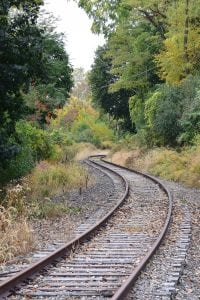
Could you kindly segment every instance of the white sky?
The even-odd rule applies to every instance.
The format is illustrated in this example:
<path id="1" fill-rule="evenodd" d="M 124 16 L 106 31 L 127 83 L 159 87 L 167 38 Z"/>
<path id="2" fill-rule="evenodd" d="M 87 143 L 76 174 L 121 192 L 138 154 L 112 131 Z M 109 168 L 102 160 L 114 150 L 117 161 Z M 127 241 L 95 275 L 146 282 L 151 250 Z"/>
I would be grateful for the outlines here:
<path id="1" fill-rule="evenodd" d="M 93 63 L 94 53 L 98 46 L 104 44 L 103 36 L 93 35 L 90 29 L 91 27 L 91 21 L 83 10 L 77 6 L 77 4 L 72 1 L 66 0 L 44 0 L 45 5 L 42 7 L 48 12 L 52 12 L 54 16 L 60 19 L 57 23 L 57 31 L 65 33 L 66 37 L 66 50 L 70 57 L 70 62 L 75 68 L 79 67 L 83 67 L 85 70 L 89 70 L 92 63 Z"/>

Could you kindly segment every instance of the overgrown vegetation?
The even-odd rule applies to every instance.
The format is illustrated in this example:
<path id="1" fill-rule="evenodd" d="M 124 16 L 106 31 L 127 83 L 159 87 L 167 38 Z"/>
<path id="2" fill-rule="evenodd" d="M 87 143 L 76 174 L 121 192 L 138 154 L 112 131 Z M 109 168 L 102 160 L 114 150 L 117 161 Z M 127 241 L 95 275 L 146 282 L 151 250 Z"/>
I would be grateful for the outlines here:
<path id="1" fill-rule="evenodd" d="M 26 252 L 34 247 L 34 242 L 30 220 L 37 218 L 56 218 L 72 211 L 67 201 L 67 194 L 70 190 L 84 188 L 88 183 L 88 175 L 85 169 L 76 163 L 74 159 L 80 148 L 79 143 L 91 143 L 99 147 L 104 147 L 104 143 L 114 141 L 114 134 L 104 121 L 99 120 L 99 114 L 92 107 L 89 102 L 89 90 L 85 74 L 83 74 L 83 79 L 72 92 L 80 97 L 80 101 L 74 98 L 69 101 L 70 94 L 73 83 L 73 72 L 64 43 L 64 36 L 55 32 L 51 21 L 43 19 L 39 24 L 38 20 L 43 1 L 36 1 L 22 0 L 12 1 L 2 0 L 0 6 L 0 140 L 0 230 L 0 262 L 9 260 L 17 254 Z"/>
<path id="2" fill-rule="evenodd" d="M 155 147 L 151 149 L 145 146 L 145 147 L 138 143 L 138 141 L 132 137 L 128 136 L 124 139 L 120 140 L 113 148 L 110 154 L 110 158 L 113 162 L 138 170 L 151 173 L 156 176 L 169 180 L 171 180 L 183 183 L 191 187 L 200 187 L 200 140 L 198 135 L 193 142 L 193 145 L 184 147 L 178 149 L 162 147 Z"/>
<path id="3" fill-rule="evenodd" d="M 136 134 L 138 139 L 149 147 L 158 146 L 167 146 L 176 147 L 191 144 L 193 139 L 199 132 L 199 102 L 200 68 L 199 61 L 200 39 L 198 34 L 200 27 L 199 21 L 200 13 L 199 8 L 200 2 L 192 0 L 164 1 L 152 0 L 144 1 L 140 0 L 106 1 L 99 3 L 95 1 L 81 1 L 79 3 L 93 20 L 93 32 L 101 32 L 107 37 L 105 46 L 100 48 L 96 53 L 96 58 L 90 76 L 90 82 L 94 101 L 107 113 L 117 119 L 122 119 L 122 124 L 129 125 L 129 117 L 132 122 L 132 132 Z M 129 105 L 129 112 L 126 110 Z"/>
<path id="4" fill-rule="evenodd" d="M 190 185 L 199 187 L 200 177 L 199 139 L 200 131 L 200 41 L 199 33 L 200 27 L 200 0 L 169 1 L 161 0 L 116 0 L 110 1 L 76 0 L 93 20 L 93 32 L 103 32 L 106 38 L 106 44 L 97 50 L 92 70 L 86 73 L 81 68 L 74 70 L 75 85 L 70 99 L 70 94 L 73 83 L 73 71 L 65 48 L 63 35 L 56 33 L 48 20 L 38 23 L 39 12 L 44 1 L 17 0 L 13 1 L 2 0 L 0 6 L 0 183 L 0 187 L 5 186 L 10 180 L 22 178 L 20 185 L 9 187 L 6 191 L 0 192 L 0 206 L 1 247 L 0 261 L 5 254 L 6 260 L 19 252 L 18 240 L 21 241 L 22 254 L 32 247 L 33 241 L 28 221 L 31 217 L 38 218 L 56 217 L 71 211 L 66 201 L 54 201 L 70 189 L 83 186 L 87 180 L 87 175 L 83 169 L 75 163 L 75 157 L 84 157 L 89 150 L 111 148 L 119 161 L 150 172 L 158 176 L 183 182 Z M 21 236 L 19 220 L 26 230 Z M 5 239 L 10 235 L 11 241 Z"/>
<path id="5" fill-rule="evenodd" d="M 1 182 L 6 182 L 10 179 L 17 178 L 27 175 L 21 179 L 19 184 L 13 183 L 9 184 L 5 194 L 0 197 L 2 206 L 2 214 L 0 220 L 0 225 L 4 229 L 1 234 L 2 242 L 4 246 L 0 255 L 0 261 L 7 260 L 19 253 L 24 253 L 34 247 L 34 243 L 31 226 L 29 221 L 33 219 L 41 218 L 57 218 L 63 216 L 64 214 L 79 213 L 75 208 L 71 208 L 67 200 L 67 195 L 70 190 L 75 189 L 82 189 L 87 187 L 89 178 L 86 170 L 79 164 L 75 160 L 75 156 L 83 158 L 83 150 L 88 151 L 95 150 L 96 146 L 104 148 L 106 143 L 112 143 L 115 138 L 113 131 L 104 122 L 99 119 L 99 113 L 91 107 L 90 102 L 84 101 L 84 102 L 72 97 L 69 102 L 64 108 L 54 111 L 56 118 L 52 118 L 47 128 L 42 130 L 37 124 L 26 120 L 21 120 L 16 123 L 16 131 L 18 142 L 21 148 L 21 152 L 11 159 L 5 170 L 2 170 L 1 177 Z M 25 227 L 24 235 L 19 233 L 18 230 L 22 226 L 17 222 L 21 222 Z M 12 233 L 14 226 L 18 229 Z M 8 247 L 9 249 L 8 253 L 4 254 Z M 10 235 L 10 239 L 5 237 Z"/>
<path id="6" fill-rule="evenodd" d="M 132 127 L 129 127 L 130 135 L 125 132 L 125 136 L 114 146 L 113 151 L 121 150 L 127 159 L 129 151 L 133 151 L 133 164 L 142 166 L 155 174 L 169 179 L 180 180 L 192 185 L 199 186 L 198 148 L 196 141 L 200 133 L 199 119 L 200 115 L 200 61 L 199 57 L 200 49 L 200 38 L 199 34 L 200 26 L 200 0 L 186 0 L 169 1 L 161 0 L 120 0 L 112 1 L 106 0 L 101 2 L 80 0 L 79 4 L 93 20 L 92 31 L 105 34 L 106 40 L 105 46 L 98 49 L 90 77 L 90 81 L 94 103 L 99 105 L 102 110 L 117 120 L 122 119 L 117 126 L 123 125 L 123 129 L 127 128 L 122 124 L 129 124 L 128 119 L 132 120 Z M 143 160 L 151 162 L 149 166 L 145 167 Z M 185 170 L 188 175 L 184 177 Z M 193 158 L 196 166 L 194 168 Z"/>
<path id="7" fill-rule="evenodd" d="M 44 127 L 49 121 L 55 108 L 61 108 L 65 103 L 69 94 L 72 84 L 72 69 L 68 60 L 68 55 L 64 48 L 64 43 L 61 35 L 56 34 L 48 24 L 38 24 L 38 19 L 40 8 L 44 1 L 33 1 L 25 0 L 12 1 L 2 0 L 0 6 L 0 66 L 1 66 L 0 79 L 0 173 L 7 168 L 10 169 L 10 175 L 13 171 L 13 165 L 10 166 L 10 159 L 16 158 L 17 154 L 19 160 L 28 155 L 28 148 L 25 149 L 18 137 L 17 129 L 19 126 L 17 122 L 25 118 L 29 118 L 38 126 Z M 30 164 L 29 169 L 32 167 L 32 161 Z"/>
<path id="8" fill-rule="evenodd" d="M 89 101 L 85 102 L 81 101 L 76 98 L 72 97 L 68 105 L 63 108 L 64 109 L 56 111 L 57 117 L 52 123 L 53 129 L 51 135 L 56 141 L 64 139 L 61 143 L 65 143 L 69 145 L 74 143 L 78 143 L 85 142 L 93 144 L 98 147 L 104 147 L 104 143 L 107 141 L 115 141 L 115 136 L 113 130 L 109 128 L 108 124 L 101 120 L 99 114 L 91 105 Z"/>
<path id="9" fill-rule="evenodd" d="M 15 255 L 24 254 L 30 251 L 34 248 L 35 244 L 34 236 L 30 225 L 25 217 L 21 216 L 20 219 L 17 210 L 12 207 L 6 208 L 4 206 L 0 206 L 0 264 L 12 259 Z"/>

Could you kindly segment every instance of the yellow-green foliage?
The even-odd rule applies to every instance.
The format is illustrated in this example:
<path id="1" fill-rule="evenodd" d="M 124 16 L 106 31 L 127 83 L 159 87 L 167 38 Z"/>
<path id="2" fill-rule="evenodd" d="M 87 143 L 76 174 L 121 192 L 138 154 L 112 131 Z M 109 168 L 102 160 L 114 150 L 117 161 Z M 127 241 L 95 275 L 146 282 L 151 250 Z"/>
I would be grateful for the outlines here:
<path id="1" fill-rule="evenodd" d="M 76 155 L 79 149 L 78 145 L 76 144 L 72 144 L 74 145 L 64 146 L 66 145 L 59 146 L 61 145 L 54 145 L 54 152 L 53 150 L 48 160 L 50 162 L 54 163 L 56 162 L 66 164 L 72 161 Z"/>
<path id="2" fill-rule="evenodd" d="M 200 187 L 200 143 L 196 143 L 193 147 L 186 148 L 179 152 L 175 150 L 168 149 L 164 148 L 158 148 L 153 150 L 142 152 L 142 150 L 139 154 L 139 156 L 134 154 L 136 150 L 133 150 L 126 162 L 126 165 L 131 167 L 145 171 L 150 173 L 156 176 L 170 180 L 182 182 L 189 186 L 196 187 Z"/>
<path id="3" fill-rule="evenodd" d="M 157 62 L 160 67 L 160 77 L 170 83 L 178 83 L 190 73 L 194 72 L 195 68 L 199 63 L 199 58 L 198 54 L 200 49 L 200 42 L 199 29 L 197 25 L 194 21 L 199 13 L 198 6 L 199 8 L 200 1 L 198 0 L 189 1 L 188 11 L 189 17 L 189 23 L 186 31 L 185 25 L 186 19 L 186 1 L 179 0 L 177 1 L 173 1 L 169 7 L 167 12 L 168 28 L 168 33 L 166 34 L 166 38 L 164 42 L 164 49 L 156 57 Z M 187 31 L 188 32 L 187 37 L 187 45 L 184 45 L 184 39 Z"/>
<path id="4" fill-rule="evenodd" d="M 180 152 L 169 150 L 158 150 L 154 152 L 151 158 L 151 162 L 148 168 L 149 171 L 158 176 L 164 177 L 164 178 L 172 180 L 179 181 L 183 182 L 189 186 L 200 187 L 200 145 L 190 148 L 185 149 Z"/>
<path id="5" fill-rule="evenodd" d="M 200 134 L 195 137 L 193 141 L 193 146 L 188 146 L 178 151 L 174 149 L 164 148 L 157 148 L 149 150 L 149 149 L 145 147 L 141 147 L 136 138 L 131 135 L 127 135 L 121 140 L 113 146 L 110 154 L 113 162 L 124 165 L 128 167 L 150 173 L 154 175 L 168 180 L 177 181 L 181 182 L 189 186 L 196 187 L 200 187 Z"/>
<path id="6" fill-rule="evenodd" d="M 114 134 L 112 130 L 108 126 L 108 125 L 99 119 L 99 113 L 92 108 L 90 102 L 84 102 L 72 97 L 68 105 L 67 105 L 62 109 L 56 111 L 57 117 L 56 119 L 52 121 L 51 127 L 55 129 L 55 128 L 59 128 L 59 131 L 66 136 L 68 136 L 68 140 L 71 140 L 72 143 L 76 142 L 78 143 L 82 142 L 91 143 L 97 146 L 103 146 L 102 143 L 106 141 L 114 141 Z M 59 132 L 56 132 L 56 136 L 58 139 Z"/>
<path id="7" fill-rule="evenodd" d="M 161 96 L 161 92 L 157 91 L 156 91 L 146 100 L 145 105 L 145 112 L 144 110 L 145 118 L 146 122 L 148 127 L 152 128 L 154 123 L 153 121 L 154 121 L 156 110 L 157 102 L 162 100 L 160 100 Z"/>
<path id="8" fill-rule="evenodd" d="M 187 163 L 187 159 L 184 155 L 180 155 L 180 154 L 173 150 L 163 149 L 158 149 L 149 153 L 149 154 L 145 159 L 146 163 L 149 162 L 148 167 L 148 171 L 157 176 L 159 176 L 167 179 L 170 180 L 180 181 L 185 179 L 185 174 L 184 176 L 185 168 Z"/>
<path id="9" fill-rule="evenodd" d="M 112 149 L 112 153 L 123 150 L 128 151 L 134 150 L 138 148 L 140 143 L 138 141 L 137 135 L 135 135 L 127 133 L 127 134 L 123 136 L 124 137 L 117 141 L 119 142 L 113 144 Z"/>
<path id="10" fill-rule="evenodd" d="M 64 165 L 59 163 L 57 164 L 51 164 L 46 161 L 41 161 L 36 167 L 33 171 L 30 177 L 31 184 L 32 188 L 32 193 L 36 198 L 47 197 L 61 194 L 72 188 L 81 187 L 84 183 L 85 172 L 83 168 L 74 163 Z"/>
<path id="11" fill-rule="evenodd" d="M 129 106 L 130 114 L 131 118 L 135 124 L 138 130 L 139 129 L 143 126 L 144 126 L 144 102 L 141 98 L 136 95 L 135 95 L 131 97 L 130 96 L 129 102 Z"/>

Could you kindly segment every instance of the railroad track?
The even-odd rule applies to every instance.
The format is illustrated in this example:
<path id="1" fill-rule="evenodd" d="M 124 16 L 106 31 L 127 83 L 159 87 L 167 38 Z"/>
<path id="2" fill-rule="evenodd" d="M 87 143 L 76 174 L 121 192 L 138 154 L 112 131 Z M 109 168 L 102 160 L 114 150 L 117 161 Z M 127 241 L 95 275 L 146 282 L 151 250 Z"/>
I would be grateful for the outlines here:
<path id="1" fill-rule="evenodd" d="M 104 208 L 99 214 L 92 216 L 87 224 L 83 224 L 77 231 L 77 236 L 74 240 L 49 254 L 45 253 L 44 258 L 30 267 L 0 283 L 0 299 L 27 299 L 31 298 L 38 299 L 104 299 L 108 298 L 117 299 L 124 299 L 141 271 L 159 246 L 164 236 L 169 224 L 172 210 L 172 198 L 168 190 L 156 179 L 143 174 L 126 169 L 105 161 L 101 160 L 97 157 L 89 157 L 89 164 L 102 169 L 107 172 L 109 176 L 114 178 L 115 188 L 119 190 L 116 194 L 116 199 L 111 203 L 109 212 L 104 212 Z"/>

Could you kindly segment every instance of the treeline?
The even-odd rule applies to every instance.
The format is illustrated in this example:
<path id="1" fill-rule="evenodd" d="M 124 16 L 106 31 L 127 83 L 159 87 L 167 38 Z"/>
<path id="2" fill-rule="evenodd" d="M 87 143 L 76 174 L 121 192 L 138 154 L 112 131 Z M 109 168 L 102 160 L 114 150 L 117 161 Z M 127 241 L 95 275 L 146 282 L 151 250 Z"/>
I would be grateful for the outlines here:
<path id="1" fill-rule="evenodd" d="M 5 181 L 8 179 L 19 176 L 30 170 L 36 161 L 47 158 L 51 151 L 51 147 L 48 134 L 44 130 L 54 116 L 54 110 L 63 107 L 68 97 L 73 84 L 72 75 L 72 68 L 69 62 L 68 55 L 65 50 L 64 43 L 62 35 L 56 34 L 51 25 L 51 19 L 42 22 L 38 22 L 40 11 L 44 1 L 36 0 L 2 0 L 0 4 L 0 182 Z"/>
<path id="2" fill-rule="evenodd" d="M 93 31 L 97 33 L 103 33 L 106 40 L 105 46 L 98 48 L 90 76 L 90 81 L 94 102 L 117 121 L 122 128 L 136 133 L 141 143 L 151 146 L 176 146 L 193 143 L 200 131 L 200 0 L 178 0 L 174 1 L 156 0 L 125 0 L 101 1 L 79 0 L 79 4 L 93 20 Z"/>

